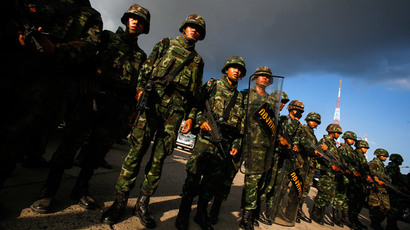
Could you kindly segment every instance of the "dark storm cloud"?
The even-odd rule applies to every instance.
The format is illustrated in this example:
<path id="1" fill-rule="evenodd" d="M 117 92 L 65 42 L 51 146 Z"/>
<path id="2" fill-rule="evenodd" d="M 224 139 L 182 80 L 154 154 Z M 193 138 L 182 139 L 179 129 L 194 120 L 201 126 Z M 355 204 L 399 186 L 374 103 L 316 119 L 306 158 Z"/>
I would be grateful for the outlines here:
<path id="1" fill-rule="evenodd" d="M 240 55 L 244 57 L 248 67 L 248 73 L 252 73 L 259 65 L 266 65 L 272 68 L 275 73 L 290 77 L 305 74 L 337 74 L 346 77 L 377 79 L 378 81 L 397 80 L 410 82 L 410 20 L 410 1 L 384 1 L 374 0 L 368 1 L 346 0 L 341 1 L 331 0 L 285 0 L 281 1 L 217 0 L 197 1 L 191 0 L 163 1 L 157 0 L 137 1 L 122 1 L 92 0 L 92 4 L 102 13 L 106 28 L 113 30 L 119 25 L 119 19 L 124 11 L 135 2 L 149 9 L 152 17 L 150 34 L 141 36 L 140 41 L 142 47 L 149 53 L 153 45 L 163 37 L 179 35 L 178 28 L 185 17 L 193 12 L 205 17 L 207 25 L 207 37 L 197 45 L 198 52 L 204 57 L 206 72 L 210 74 L 218 74 L 226 58 L 232 55 Z"/>

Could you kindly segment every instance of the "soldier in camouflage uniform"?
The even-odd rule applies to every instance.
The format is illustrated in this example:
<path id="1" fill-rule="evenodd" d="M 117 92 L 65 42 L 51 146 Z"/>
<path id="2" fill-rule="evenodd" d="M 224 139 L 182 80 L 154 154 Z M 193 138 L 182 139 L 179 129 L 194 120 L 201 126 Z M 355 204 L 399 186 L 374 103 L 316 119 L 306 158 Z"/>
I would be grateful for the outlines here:
<path id="1" fill-rule="evenodd" d="M 313 220 L 321 225 L 326 224 L 331 226 L 335 226 L 332 222 L 328 221 L 325 216 L 325 212 L 328 205 L 330 205 L 335 195 L 336 185 L 336 175 L 341 173 L 341 169 L 337 166 L 333 165 L 322 158 L 319 158 L 317 163 L 321 164 L 320 173 L 321 176 L 318 183 L 317 187 L 318 191 L 314 201 L 313 209 L 311 215 L 312 220 Z M 343 160 L 338 151 L 335 140 L 342 134 L 342 128 L 337 124 L 331 124 L 327 126 L 326 130 L 328 134 L 323 136 L 323 138 L 319 141 L 319 145 L 320 145 L 326 149 L 332 154 L 342 161 Z"/>
<path id="2" fill-rule="evenodd" d="M 390 177 L 388 175 L 383 162 L 386 160 L 389 155 L 388 151 L 381 148 L 379 148 L 374 151 L 375 158 L 368 163 L 370 170 L 375 182 L 373 187 L 371 188 L 368 200 L 369 210 L 369 214 L 371 222 L 371 227 L 376 230 L 383 229 L 381 223 L 386 217 L 390 211 L 390 202 L 389 195 L 387 191 L 386 184 L 378 178 L 382 177 L 390 181 Z"/>
<path id="3" fill-rule="evenodd" d="M 359 229 L 367 227 L 361 223 L 358 219 L 358 217 L 365 203 L 366 198 L 368 194 L 367 185 L 368 183 L 372 182 L 370 174 L 370 169 L 367 163 L 365 155 L 369 147 L 368 143 L 364 140 L 357 140 L 355 144 L 355 150 L 352 154 L 347 156 L 346 161 L 348 164 L 349 170 L 351 173 L 351 180 L 349 184 L 347 189 L 348 211 L 348 215 L 351 229 Z"/>
<path id="4" fill-rule="evenodd" d="M 394 230 L 398 229 L 397 225 L 397 221 L 399 218 L 400 213 L 409 203 L 408 199 L 405 198 L 399 194 L 395 193 L 395 191 L 388 189 L 391 207 L 391 211 L 387 218 L 387 225 L 386 229 Z M 398 188 L 399 188 L 401 192 L 409 194 L 409 190 L 406 186 L 403 180 L 403 176 L 400 170 L 400 165 L 402 165 L 403 159 L 401 155 L 395 153 L 391 154 L 389 159 L 390 161 L 386 167 L 387 174 L 390 176 L 392 184 Z"/>
<path id="5" fill-rule="evenodd" d="M 191 156 L 186 164 L 187 177 L 183 186 L 181 203 L 175 225 L 177 229 L 188 229 L 188 222 L 192 203 L 194 198 L 198 195 L 198 201 L 197 212 L 194 221 L 203 229 L 213 229 L 207 211 L 208 202 L 214 197 L 216 189 L 229 189 L 222 184 L 226 181 L 232 181 L 237 171 L 235 162 L 239 162 L 240 157 L 238 153 L 241 143 L 241 136 L 243 132 L 243 121 L 245 113 L 242 107 L 243 100 L 242 95 L 237 89 L 238 82 L 246 73 L 246 68 L 244 60 L 238 56 L 231 56 L 225 63 L 221 71 L 224 75 L 218 80 L 213 78 L 203 85 L 201 92 L 203 100 L 208 100 L 213 114 L 218 118 L 217 121 L 223 138 L 221 147 L 225 150 L 221 150 L 212 138 L 209 132 L 211 129 L 203 108 L 197 113 L 195 123 L 197 128 L 200 128 L 200 132 Z M 229 153 L 229 155 L 223 155 Z"/>
<path id="6" fill-rule="evenodd" d="M 148 59 L 144 62 L 138 78 L 136 97 L 138 101 L 147 84 L 153 88 L 149 94 L 148 109 L 141 115 L 132 131 L 129 141 L 131 148 L 123 163 L 121 172 L 115 187 L 118 191 L 118 197 L 108 211 L 109 215 L 103 218 L 108 223 L 116 223 L 124 212 L 128 199 L 130 191 L 135 185 L 135 181 L 143 158 L 146 153 L 155 134 L 155 138 L 150 159 L 145 170 L 144 180 L 140 187 L 140 193 L 136 206 L 136 213 L 143 225 L 149 228 L 154 228 L 156 223 L 149 208 L 150 197 L 154 194 L 158 186 L 165 158 L 173 153 L 179 128 L 182 120 L 186 119 L 182 132 L 186 133 L 190 131 L 195 112 L 189 113 L 197 103 L 201 86 L 204 63 L 201 56 L 195 52 L 195 45 L 198 40 L 203 40 L 205 36 L 205 21 L 201 16 L 193 14 L 188 16 L 178 30 L 184 35 L 176 38 L 164 38 L 155 45 Z M 168 75 L 177 68 L 184 63 L 183 69 L 173 76 Z M 194 58 L 188 62 L 183 62 L 190 57 Z"/>
<path id="7" fill-rule="evenodd" d="M 243 211 L 240 227 L 244 229 L 254 229 L 252 228 L 259 223 L 255 220 L 258 219 L 260 208 L 260 198 L 263 191 L 263 186 L 269 171 L 266 171 L 266 163 L 271 163 L 265 161 L 272 158 L 267 154 L 273 154 L 269 151 L 272 147 L 272 139 L 257 122 L 252 122 L 248 128 L 251 129 L 252 135 L 251 141 L 253 142 L 251 150 L 247 149 L 244 156 L 244 164 L 246 167 L 246 171 L 244 181 L 244 185 L 242 193 L 242 198 L 241 207 Z M 271 69 L 265 66 L 262 66 L 257 68 L 250 80 L 255 82 L 255 88 L 250 89 L 250 91 L 244 91 L 244 101 L 249 102 L 246 106 L 250 106 L 254 105 L 259 107 L 264 102 L 269 102 L 269 104 L 273 106 L 275 102 L 273 95 L 269 95 L 264 89 L 273 83 L 273 77 Z M 254 109 L 244 108 L 249 111 L 253 111 Z M 252 161 L 252 163 L 245 162 L 247 161 Z"/>
<path id="8" fill-rule="evenodd" d="M 334 199 L 332 203 L 333 219 L 333 223 L 340 227 L 343 227 L 343 225 L 350 225 L 348 218 L 348 205 L 346 192 L 350 182 L 346 176 L 341 174 L 337 174 L 336 179 L 336 193 Z M 345 142 L 340 144 L 338 149 L 341 156 L 346 162 L 350 162 L 350 159 L 356 154 L 352 146 L 357 140 L 357 136 L 354 132 L 350 131 L 346 131 L 342 136 Z M 353 171 L 349 170 L 348 175 Z"/>
<path id="9" fill-rule="evenodd" d="M 310 188 L 313 183 L 313 180 L 315 172 L 316 165 L 316 161 L 311 158 L 316 155 L 314 150 L 310 143 L 312 143 L 316 146 L 318 142 L 313 130 L 321 123 L 321 115 L 315 112 L 311 112 L 306 116 L 305 120 L 307 124 L 303 125 L 299 127 L 297 132 L 298 142 L 300 147 L 301 155 L 305 157 L 304 161 L 309 161 L 309 169 L 306 175 L 301 175 L 304 179 L 304 186 L 300 204 L 298 214 L 296 221 L 299 223 L 301 219 L 306 222 L 311 223 L 311 219 L 306 216 L 302 209 L 303 204 L 309 192 Z"/>
<path id="10" fill-rule="evenodd" d="M 76 1 L 64 1 L 43 1 L 39 4 L 38 9 L 40 21 L 44 22 L 43 29 L 49 33 L 43 42 L 44 44 L 44 52 L 52 58 L 54 62 L 46 64 L 54 67 L 54 74 L 59 75 L 61 81 L 68 85 L 70 84 L 77 85 L 89 78 L 93 70 L 93 61 L 100 39 L 100 32 L 102 28 L 102 22 L 101 15 L 96 10 L 92 8 L 88 0 Z M 57 151 L 54 153 L 50 162 L 50 169 L 45 184 L 41 191 L 39 199 L 30 206 L 32 210 L 39 213 L 46 213 L 50 211 L 50 205 L 58 189 L 65 169 L 71 167 L 77 148 L 71 145 L 73 136 L 66 136 Z M 81 203 L 84 208 L 94 208 L 95 206 L 88 206 L 89 202 L 93 203 L 93 199 L 88 195 L 88 176 L 93 167 L 93 161 L 84 162 L 84 163 L 71 197 Z M 56 111 L 61 110 L 61 101 L 57 101 L 62 95 L 54 94 L 54 98 L 44 97 L 56 103 L 57 108 L 54 108 L 45 101 L 41 106 L 50 106 L 51 108 L 43 109 L 39 108 L 38 111 L 45 112 L 39 116 L 45 120 L 41 121 L 36 120 L 37 130 L 46 130 L 49 125 L 56 127 L 57 123 L 49 120 L 45 121 L 46 118 L 51 118 L 44 114 L 52 112 L 57 113 Z M 51 93 L 47 87 L 59 89 L 57 85 L 46 85 L 39 86 L 39 91 L 46 93 Z M 75 90 L 72 88 L 66 87 L 66 91 Z M 39 65 L 34 68 L 41 68 Z M 40 133 L 35 135 L 42 136 Z"/>

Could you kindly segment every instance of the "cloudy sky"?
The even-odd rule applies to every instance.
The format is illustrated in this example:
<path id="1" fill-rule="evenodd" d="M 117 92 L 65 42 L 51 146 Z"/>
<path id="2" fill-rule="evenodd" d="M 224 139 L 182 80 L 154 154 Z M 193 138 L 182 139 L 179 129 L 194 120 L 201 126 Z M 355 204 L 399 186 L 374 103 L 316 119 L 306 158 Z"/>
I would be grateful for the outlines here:
<path id="1" fill-rule="evenodd" d="M 147 35 L 141 35 L 139 41 L 141 47 L 149 54 L 154 44 L 164 37 L 175 37 L 179 35 L 178 29 L 185 17 L 193 13 L 203 16 L 206 21 L 207 32 L 205 39 L 197 43 L 197 51 L 203 57 L 205 64 L 204 81 L 221 76 L 220 70 L 228 56 L 237 55 L 244 57 L 249 74 L 241 82 L 239 88 L 245 89 L 249 75 L 259 66 L 265 65 L 271 68 L 275 74 L 285 76 L 283 89 L 287 92 L 291 100 L 297 99 L 305 103 L 305 117 L 308 112 L 314 111 L 322 114 L 322 123 L 316 131 L 317 137 L 322 137 L 328 124 L 332 123 L 337 99 L 339 79 L 342 79 L 341 105 L 341 126 L 344 131 L 351 130 L 363 139 L 367 135 L 370 146 L 368 157 L 369 161 L 374 157 L 373 153 L 376 148 L 384 148 L 391 153 L 401 153 L 405 160 L 403 165 L 410 165 L 410 13 L 410 1 L 406 0 L 386 1 L 382 0 L 254 0 L 201 0 L 141 0 L 137 1 L 123 0 L 91 0 L 91 4 L 101 13 L 104 21 L 104 29 L 115 31 L 121 25 L 120 18 L 130 5 L 136 3 L 148 9 L 151 14 L 151 32 Z M 410 169 L 402 168 L 406 174 Z"/>

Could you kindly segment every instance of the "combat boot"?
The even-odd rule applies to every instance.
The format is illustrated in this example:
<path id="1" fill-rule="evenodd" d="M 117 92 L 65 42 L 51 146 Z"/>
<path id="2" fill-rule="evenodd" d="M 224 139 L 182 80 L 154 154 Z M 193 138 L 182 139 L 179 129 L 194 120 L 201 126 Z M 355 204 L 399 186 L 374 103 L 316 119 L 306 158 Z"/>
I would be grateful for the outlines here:
<path id="1" fill-rule="evenodd" d="M 130 192 L 126 192 L 118 191 L 116 200 L 114 202 L 110 207 L 110 208 L 103 213 L 101 217 L 101 222 L 105 223 L 106 224 L 113 224 L 117 223 L 123 214 L 128 201 L 129 193 Z"/>
<path id="2" fill-rule="evenodd" d="M 175 223 L 175 227 L 179 230 L 187 230 L 188 228 L 189 219 L 191 211 L 191 208 L 193 200 L 192 199 L 184 198 L 184 196 L 181 200 L 181 204 L 180 205 L 179 210 Z"/>
<path id="3" fill-rule="evenodd" d="M 324 225 L 323 217 L 321 212 L 321 208 L 320 208 L 315 205 L 314 204 L 313 209 L 311 215 L 311 219 L 317 223 L 321 225 Z"/>
<path id="4" fill-rule="evenodd" d="M 341 220 L 343 224 L 347 226 L 351 226 L 351 224 L 349 220 L 348 213 L 348 211 L 341 211 Z"/>
<path id="5" fill-rule="evenodd" d="M 210 222 L 207 211 L 208 201 L 205 200 L 201 198 L 198 199 L 197 212 L 194 218 L 194 222 L 198 224 L 201 228 L 201 230 L 212 230 L 214 229 L 211 223 Z"/>
<path id="6" fill-rule="evenodd" d="M 326 212 L 326 207 L 324 206 L 325 207 L 321 207 L 321 214 L 324 224 L 326 224 L 330 226 L 334 226 L 334 224 L 326 218 L 325 214 Z"/>
<path id="7" fill-rule="evenodd" d="M 303 203 L 301 203 L 299 207 L 298 213 L 297 215 L 297 219 L 299 219 L 299 223 L 298 221 L 299 224 L 300 220 L 302 220 L 308 223 L 311 223 L 312 221 L 311 219 L 306 216 L 302 209 L 303 205 Z"/>
<path id="8" fill-rule="evenodd" d="M 38 199 L 30 206 L 32 211 L 43 214 L 50 212 L 51 208 L 51 203 L 52 203 L 55 192 L 51 192 L 51 190 L 44 186 L 40 193 L 39 199 Z"/>
<path id="9" fill-rule="evenodd" d="M 242 219 L 240 223 L 240 228 L 246 230 L 254 230 L 254 228 L 252 218 L 252 210 L 243 210 Z"/>
<path id="10" fill-rule="evenodd" d="M 397 219 L 394 217 L 390 217 L 390 215 L 387 219 L 387 221 L 386 230 L 399 230 L 398 226 L 397 225 Z"/>
<path id="11" fill-rule="evenodd" d="M 140 195 L 138 198 L 137 203 L 135 209 L 135 213 L 140 219 L 142 225 L 148 228 L 155 228 L 156 226 L 156 222 L 153 217 L 150 210 L 149 205 L 150 196 L 149 195 L 141 194 Z"/>
<path id="12" fill-rule="evenodd" d="M 375 230 L 383 230 L 383 226 L 382 228 L 380 221 L 377 221 L 371 220 L 371 227 Z"/>
<path id="13" fill-rule="evenodd" d="M 340 210 L 338 210 L 334 208 L 331 210 L 333 211 L 333 215 L 332 219 L 334 224 L 340 227 L 344 227 L 343 226 Z"/>
<path id="14" fill-rule="evenodd" d="M 209 216 L 210 222 L 213 226 L 214 225 L 217 223 L 222 203 L 222 200 L 218 198 L 214 198 L 212 206 L 210 210 Z"/>

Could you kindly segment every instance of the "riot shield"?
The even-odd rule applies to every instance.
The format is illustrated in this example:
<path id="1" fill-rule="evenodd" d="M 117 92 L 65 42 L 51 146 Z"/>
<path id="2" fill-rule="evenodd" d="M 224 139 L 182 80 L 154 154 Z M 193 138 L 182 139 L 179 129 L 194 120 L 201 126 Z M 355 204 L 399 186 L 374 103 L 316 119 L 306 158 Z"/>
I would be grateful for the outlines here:
<path id="1" fill-rule="evenodd" d="M 276 134 L 277 121 L 280 107 L 280 99 L 283 81 L 283 77 L 279 76 L 272 76 L 267 83 L 260 80 L 261 76 L 256 76 L 252 75 L 249 80 L 249 87 L 244 99 L 246 112 L 245 125 L 245 132 L 242 147 L 241 158 L 242 156 L 241 172 L 245 174 L 261 174 L 268 170 L 272 164 L 274 145 Z M 274 97 L 275 94 L 277 98 Z"/>
<path id="2" fill-rule="evenodd" d="M 294 226 L 296 219 L 303 192 L 304 184 L 309 168 L 310 160 L 309 158 L 303 159 L 299 153 L 294 152 L 290 150 L 281 151 L 279 159 L 276 181 L 274 188 L 273 201 L 273 207 L 271 215 L 273 223 L 285 226 Z"/>

